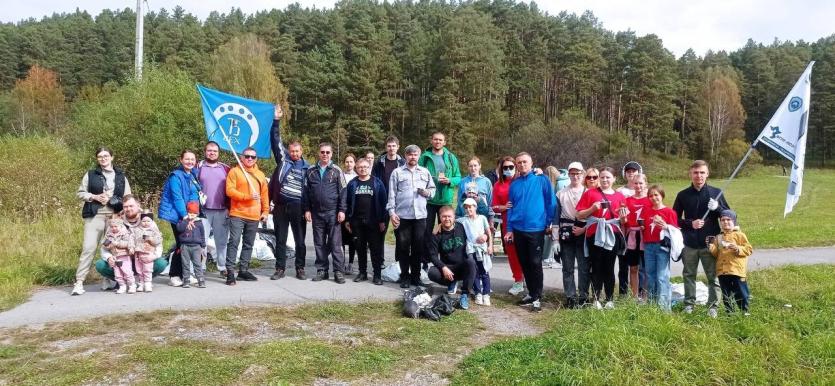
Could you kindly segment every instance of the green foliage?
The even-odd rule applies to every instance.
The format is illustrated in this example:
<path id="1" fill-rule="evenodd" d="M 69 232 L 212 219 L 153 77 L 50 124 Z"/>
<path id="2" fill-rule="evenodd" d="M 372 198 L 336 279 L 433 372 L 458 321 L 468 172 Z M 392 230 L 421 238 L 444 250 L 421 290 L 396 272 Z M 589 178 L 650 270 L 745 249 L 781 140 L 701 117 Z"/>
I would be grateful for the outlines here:
<path id="1" fill-rule="evenodd" d="M 648 384 L 691 385 L 736 383 L 749 384 L 832 384 L 835 371 L 835 325 L 829 312 L 835 305 L 835 286 L 830 278 L 835 272 L 835 265 L 812 266 L 797 266 L 752 272 L 749 283 L 754 294 L 751 317 L 736 315 L 711 319 L 700 313 L 685 315 L 680 313 L 666 314 L 654 308 L 622 302 L 618 309 L 604 313 L 591 309 L 573 311 L 557 310 L 543 315 L 542 322 L 549 330 L 542 336 L 498 342 L 478 350 L 463 361 L 451 384 Z"/>
<path id="2" fill-rule="evenodd" d="M 199 98 L 194 82 L 184 72 L 150 68 L 145 74 L 142 81 L 130 83 L 116 90 L 103 99 L 78 103 L 72 115 L 72 123 L 67 140 L 74 146 L 92 155 L 95 147 L 106 146 L 113 150 L 114 164 L 126 171 L 133 189 L 140 193 L 148 194 L 160 190 L 168 174 L 176 165 L 181 151 L 185 149 L 200 150 L 205 140 L 205 135 Z"/>

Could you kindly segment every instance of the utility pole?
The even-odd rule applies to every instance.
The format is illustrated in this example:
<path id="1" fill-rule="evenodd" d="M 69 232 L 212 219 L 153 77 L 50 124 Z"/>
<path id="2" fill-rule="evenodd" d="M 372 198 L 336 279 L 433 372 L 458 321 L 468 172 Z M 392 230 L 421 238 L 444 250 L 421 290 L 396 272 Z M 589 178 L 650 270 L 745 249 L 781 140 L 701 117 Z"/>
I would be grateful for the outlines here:
<path id="1" fill-rule="evenodd" d="M 135 49 L 135 74 L 136 80 L 142 80 L 143 53 L 143 45 L 144 25 L 143 27 L 144 16 L 142 8 L 142 0 L 137 0 L 136 5 L 136 26 Z"/>

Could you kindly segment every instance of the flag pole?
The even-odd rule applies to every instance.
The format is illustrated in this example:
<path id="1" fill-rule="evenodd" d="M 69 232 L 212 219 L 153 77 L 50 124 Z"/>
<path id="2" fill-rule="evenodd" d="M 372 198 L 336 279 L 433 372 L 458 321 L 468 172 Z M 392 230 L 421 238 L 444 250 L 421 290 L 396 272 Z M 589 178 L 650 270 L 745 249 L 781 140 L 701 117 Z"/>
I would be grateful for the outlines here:
<path id="1" fill-rule="evenodd" d="M 723 195 L 729 184 L 736 176 L 741 169 L 741 168 L 750 156 L 754 150 L 757 143 L 759 142 L 757 138 L 751 145 L 746 153 L 742 159 L 736 167 L 729 178 L 725 181 L 718 195 L 712 199 L 718 200 Z M 711 210 L 709 208 L 700 220 L 704 221 Z"/>

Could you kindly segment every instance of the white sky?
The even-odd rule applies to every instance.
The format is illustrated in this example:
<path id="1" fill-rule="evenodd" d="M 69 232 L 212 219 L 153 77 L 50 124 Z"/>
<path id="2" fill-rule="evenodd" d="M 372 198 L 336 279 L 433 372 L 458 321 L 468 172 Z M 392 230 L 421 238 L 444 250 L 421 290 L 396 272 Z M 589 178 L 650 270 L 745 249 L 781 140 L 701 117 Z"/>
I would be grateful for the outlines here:
<path id="1" fill-rule="evenodd" d="M 743 46 L 749 37 L 768 45 L 776 38 L 794 41 L 802 39 L 810 43 L 835 33 L 835 0 L 701 0 L 689 1 L 662 0 L 542 0 L 537 3 L 540 9 L 554 15 L 564 10 L 579 14 L 588 9 L 592 11 L 605 28 L 614 31 L 634 30 L 638 35 L 654 33 L 664 41 L 665 46 L 678 57 L 691 47 L 702 56 L 708 49 L 732 51 Z M 3 11 L 0 15 L 0 22 L 14 22 L 33 17 L 38 19 L 56 12 L 73 12 L 77 7 L 95 16 L 104 8 L 119 9 L 136 6 L 135 0 L 0 0 Z M 273 8 L 283 8 L 288 4 L 297 2 L 303 6 L 315 6 L 319 8 L 332 8 L 335 0 L 239 0 L 234 2 L 218 0 L 148 0 L 148 8 L 154 10 L 164 7 L 170 9 L 178 4 L 191 13 L 204 19 L 213 9 L 225 14 L 233 6 L 239 7 L 246 13 Z"/>

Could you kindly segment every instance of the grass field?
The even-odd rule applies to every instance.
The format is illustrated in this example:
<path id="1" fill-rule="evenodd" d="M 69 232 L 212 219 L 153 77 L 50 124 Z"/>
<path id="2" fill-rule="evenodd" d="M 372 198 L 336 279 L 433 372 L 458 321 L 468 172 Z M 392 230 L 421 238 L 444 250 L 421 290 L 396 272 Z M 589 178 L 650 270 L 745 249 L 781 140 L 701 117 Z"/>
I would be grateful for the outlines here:
<path id="1" fill-rule="evenodd" d="M 735 315 L 711 319 L 702 312 L 686 315 L 680 313 L 666 314 L 651 307 L 628 305 L 606 312 L 590 309 L 572 311 L 546 310 L 537 320 L 548 331 L 540 336 L 502 341 L 477 350 L 462 362 L 452 380 L 454 385 L 566 384 L 611 385 L 639 385 L 654 384 L 677 385 L 740 384 L 835 385 L 835 281 L 835 265 L 780 268 L 752 273 L 750 281 L 753 296 L 751 317 Z"/>

